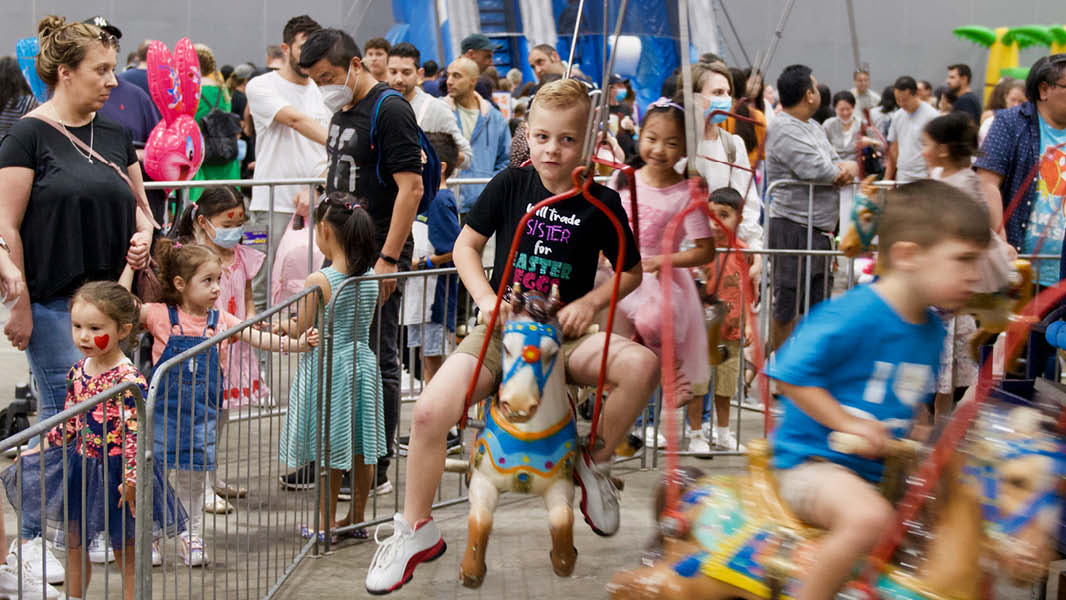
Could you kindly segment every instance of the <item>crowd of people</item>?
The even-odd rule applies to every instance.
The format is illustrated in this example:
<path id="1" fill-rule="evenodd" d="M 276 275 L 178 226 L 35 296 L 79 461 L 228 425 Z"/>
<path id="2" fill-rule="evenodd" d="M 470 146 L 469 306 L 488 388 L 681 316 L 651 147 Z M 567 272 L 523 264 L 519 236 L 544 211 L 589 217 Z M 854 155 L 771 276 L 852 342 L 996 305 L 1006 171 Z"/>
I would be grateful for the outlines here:
<path id="1" fill-rule="evenodd" d="M 482 265 L 491 238 L 510 241 L 529 206 L 572 188 L 571 173 L 581 163 L 595 83 L 548 45 L 532 46 L 528 57 L 536 82 L 514 69 L 501 76 L 493 64 L 496 44 L 482 33 L 467 36 L 450 65 L 423 62 L 416 46 L 373 37 L 360 47 L 349 34 L 302 15 L 289 19 L 261 69 L 252 63 L 220 66 L 208 45 L 195 44 L 203 89 L 195 118 L 205 127 L 232 125 L 232 133 L 194 177 L 208 187 L 193 188 L 179 215 L 168 214 L 166 192 L 143 189 L 144 144 L 160 116 L 147 89 L 147 40 L 127 57 L 127 68 L 115 75 L 121 30 L 99 16 L 81 23 L 50 16 L 39 22 L 37 72 L 52 94 L 38 105 L 12 57 L 0 58 L 0 280 L 12 309 L 4 334 L 27 358 L 40 390 L 40 416 L 45 419 L 118 383 L 146 384 L 125 353 L 141 327 L 151 336 L 151 367 L 309 287 L 321 289 L 272 334 L 244 329 L 215 351 L 190 359 L 189 371 L 221 385 L 168 385 L 160 399 L 168 417 L 156 428 L 155 529 L 180 535 L 179 556 L 189 567 L 209 564 L 202 512 L 224 512 L 249 491 L 216 475 L 230 410 L 275 402 L 253 349 L 301 352 L 279 448 L 286 489 L 307 489 L 321 472 L 330 478 L 318 510 L 348 537 L 367 540 L 364 512 L 369 495 L 389 493 L 388 460 L 401 447 L 408 455 L 402 510 L 368 566 L 366 588 L 374 594 L 400 589 L 419 563 L 439 556 L 447 547 L 429 511 L 465 405 L 460 390 L 476 375 L 475 401 L 488 396 L 501 380 L 501 339 L 482 322 L 458 323 L 458 298 L 465 294 L 483 315 L 492 312 L 510 247 L 498 242 Z M 789 65 L 773 83 L 707 53 L 691 65 L 691 90 L 675 72 L 651 106 L 637 106 L 632 82 L 616 74 L 607 79 L 608 128 L 598 155 L 635 167 L 635 181 L 617 175 L 588 189 L 626 225 L 623 265 L 608 217 L 575 196 L 530 219 L 513 261 L 513 282 L 527 293 L 560 293 L 565 373 L 577 385 L 594 385 L 606 337 L 611 336 L 600 447 L 584 448 L 573 466 L 587 523 L 603 536 L 617 532 L 620 517 L 610 466 L 660 381 L 664 286 L 669 286 L 688 451 L 744 450 L 729 425 L 731 404 L 752 367 L 748 353 L 754 339 L 769 336 L 775 391 L 785 410 L 773 442 L 782 496 L 801 519 L 830 530 L 798 598 L 828 598 L 887 525 L 890 507 L 870 486 L 882 477 L 877 451 L 928 403 L 929 417 L 946 415 L 976 380 L 976 365 L 965 350 L 977 324 L 958 310 L 975 287 L 998 288 L 982 264 L 1037 252 L 1058 255 L 1063 249 L 1062 172 L 1041 168 L 1031 188 L 1027 177 L 1044 155 L 1066 144 L 1066 56 L 1038 59 L 1025 81 L 1002 79 L 982 107 L 967 64 L 948 65 L 942 89 L 903 73 L 878 95 L 866 70 L 855 71 L 851 88 L 832 91 L 807 65 Z M 56 560 L 40 539 L 43 529 L 64 521 L 63 493 L 108 497 L 97 485 L 120 481 L 109 503 L 92 504 L 82 515 L 86 528 L 67 531 L 67 547 L 95 557 L 109 546 L 128 577 L 132 570 L 132 515 L 137 417 L 128 396 L 108 400 L 105 423 L 81 416 L 22 458 L 25 482 L 3 473 L 9 500 L 23 511 L 23 526 L 12 546 L 28 583 L 66 581 L 72 597 L 81 595 L 91 573 Z M 880 221 L 880 279 L 829 302 L 840 265 L 825 253 L 806 260 L 789 251 L 832 250 L 848 228 L 860 179 L 889 179 L 896 188 Z M 332 349 L 328 456 L 319 456 L 317 313 L 328 304 L 327 321 L 346 332 Z M 413 409 L 411 435 L 398 439 L 402 345 L 422 350 L 425 384 Z M 690 172 L 705 182 L 709 212 L 689 212 L 667 255 L 662 253 L 669 222 L 691 203 Z M 387 277 L 340 288 L 348 277 L 455 266 L 458 272 L 402 287 Z M 828 450 L 829 430 L 859 434 L 874 447 L 869 457 L 846 460 Z M 608 271 L 622 270 L 615 330 L 589 332 L 612 298 Z M 313 199 L 307 186 L 208 186 L 211 180 L 323 179 Z M 753 318 L 763 277 L 770 279 L 771 332 L 760 332 Z M 92 486 L 66 481 L 56 464 L 80 456 Z M 721 330 L 707 332 L 704 309 L 714 302 L 725 306 Z M 1042 287 L 1059 282 L 1059 262 L 1047 259 L 1038 273 Z M 745 251 L 775 250 L 768 266 Z M 697 114 L 698 131 L 686 131 L 685 111 Z M 622 201 L 629 185 L 637 186 L 637 205 Z M 645 421 L 644 443 L 663 445 Z M 450 177 L 488 181 L 449 187 Z M 483 365 L 477 359 L 486 337 L 492 338 Z M 351 501 L 343 519 L 336 512 L 341 497 Z M 54 501 L 33 507 L 43 488 Z M 313 227 L 314 249 L 299 229 Z M 151 275 L 163 289 L 149 298 Z M 321 269 L 307 269 L 310 249 Z M 0 565 L 0 587 L 12 571 Z M 1005 221 L 1005 207 L 1022 194 Z"/>

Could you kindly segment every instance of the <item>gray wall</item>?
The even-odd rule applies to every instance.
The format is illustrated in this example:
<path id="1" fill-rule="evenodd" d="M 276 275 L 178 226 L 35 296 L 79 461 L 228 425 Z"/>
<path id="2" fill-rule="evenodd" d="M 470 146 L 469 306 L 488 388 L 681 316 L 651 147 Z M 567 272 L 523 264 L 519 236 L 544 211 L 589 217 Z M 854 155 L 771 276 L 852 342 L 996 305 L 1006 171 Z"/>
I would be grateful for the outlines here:
<path id="1" fill-rule="evenodd" d="M 1066 3 L 1060 0 L 853 0 L 861 59 L 871 65 L 872 88 L 879 91 L 901 74 L 931 81 L 936 86 L 942 84 L 946 75 L 946 65 L 960 62 L 969 64 L 974 72 L 974 87 L 979 90 L 984 82 L 986 51 L 983 47 L 954 37 L 950 31 L 958 26 L 976 24 L 991 27 L 1063 23 L 1066 19 Z M 796 0 L 777 51 L 767 71 L 769 80 L 774 82 L 784 66 L 802 62 L 812 67 L 816 78 L 835 91 L 851 85 L 851 74 L 854 67 L 845 0 Z M 784 7 L 784 0 L 723 0 L 748 53 L 754 61 L 754 52 L 766 50 Z M 743 62 L 735 41 L 723 19 L 720 26 L 726 45 L 721 49 L 730 64 Z M 1029 66 L 1049 49 L 1042 47 L 1022 51 L 1018 60 L 1021 66 Z M 738 54 L 735 61 L 728 47 Z"/>
<path id="2" fill-rule="evenodd" d="M 145 38 L 161 39 L 171 46 L 182 36 L 211 45 L 220 64 L 252 60 L 262 67 L 265 45 L 280 43 L 282 26 L 290 16 L 306 12 L 324 25 L 344 27 L 361 44 L 374 35 L 383 35 L 392 24 L 392 0 L 300 0 L 296 2 L 276 0 L 0 0 L 3 5 L 0 21 L 0 54 L 13 53 L 15 39 L 34 34 L 36 20 L 52 12 L 82 19 L 99 13 L 113 20 L 124 32 L 122 63 L 126 54 Z M 939 84 L 944 80 L 946 64 L 965 61 L 974 69 L 977 89 L 983 84 L 986 51 L 972 43 L 954 38 L 950 31 L 959 25 L 982 24 L 987 26 L 1060 23 L 1066 20 L 1066 4 L 1059 0 L 854 0 L 862 59 L 870 63 L 875 90 L 891 83 L 897 75 L 907 74 Z M 768 70 L 770 81 L 775 80 L 782 67 L 797 61 L 813 66 L 816 77 L 835 90 L 850 86 L 853 63 L 844 0 L 797 0 L 777 52 Z M 724 0 L 749 54 L 766 49 L 784 6 L 784 0 Z M 728 48 L 736 52 L 736 43 L 723 21 L 720 26 L 726 43 L 721 52 L 730 63 L 743 63 L 739 56 L 734 59 Z M 1044 48 L 1022 51 L 1021 64 L 1027 65 L 1046 52 Z"/>
<path id="3" fill-rule="evenodd" d="M 270 44 L 280 44 L 284 23 L 293 16 L 306 13 L 325 26 L 340 27 L 352 34 L 361 46 L 370 37 L 385 34 L 393 23 L 392 0 L 300 0 L 296 2 L 276 0 L 0 0 L 0 54 L 13 54 L 17 39 L 35 34 L 37 21 L 50 13 L 80 20 L 99 14 L 111 20 L 123 33 L 119 67 L 124 65 L 125 55 L 146 38 L 163 40 L 171 49 L 178 39 L 187 36 L 212 48 L 219 64 L 234 64 L 250 60 L 263 67 L 265 47 Z"/>

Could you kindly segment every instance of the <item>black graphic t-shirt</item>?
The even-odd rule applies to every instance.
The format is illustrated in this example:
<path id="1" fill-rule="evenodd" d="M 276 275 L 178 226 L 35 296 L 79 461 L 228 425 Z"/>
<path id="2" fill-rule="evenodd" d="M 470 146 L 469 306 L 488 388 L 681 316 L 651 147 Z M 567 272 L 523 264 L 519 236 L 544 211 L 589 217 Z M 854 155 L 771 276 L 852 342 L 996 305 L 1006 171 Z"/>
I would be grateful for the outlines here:
<path id="1" fill-rule="evenodd" d="M 552 284 L 558 283 L 562 302 L 568 303 L 582 297 L 594 288 L 598 258 L 601 251 L 613 265 L 617 258 L 618 236 L 608 217 L 579 195 L 541 209 L 527 221 L 515 258 L 512 282 L 517 282 L 526 290 L 549 294 Z M 485 237 L 497 235 L 493 274 L 490 282 L 494 290 L 498 288 L 518 222 L 531 207 L 553 195 L 543 185 L 539 176 L 532 166 L 517 168 L 507 168 L 496 175 L 484 189 L 464 223 Z M 623 270 L 629 270 L 640 262 L 639 252 L 618 194 L 609 188 L 593 183 L 590 188 L 591 194 L 606 205 L 621 222 L 626 240 Z"/>
<path id="2" fill-rule="evenodd" d="M 398 188 L 392 175 L 398 172 L 412 172 L 421 175 L 422 163 L 417 124 L 413 110 L 403 97 L 397 96 L 386 98 L 379 109 L 377 129 L 378 144 L 371 150 L 370 129 L 374 107 L 381 93 L 389 89 L 385 83 L 379 83 L 361 100 L 348 110 L 334 113 L 329 128 L 327 146 L 329 166 L 326 184 L 327 192 L 340 191 L 350 193 L 357 197 L 366 207 L 375 224 L 375 234 L 379 249 L 384 243 L 388 233 Z M 381 182 L 375 171 L 381 153 Z M 410 255 L 410 250 L 405 246 L 405 254 Z"/>

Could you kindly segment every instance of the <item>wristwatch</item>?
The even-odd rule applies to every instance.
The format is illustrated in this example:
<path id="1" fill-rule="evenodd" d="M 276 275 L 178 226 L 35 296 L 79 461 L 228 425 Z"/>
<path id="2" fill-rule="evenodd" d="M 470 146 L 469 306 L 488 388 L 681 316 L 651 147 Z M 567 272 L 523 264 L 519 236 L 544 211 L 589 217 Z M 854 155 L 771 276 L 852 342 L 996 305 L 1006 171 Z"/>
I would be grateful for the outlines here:
<path id="1" fill-rule="evenodd" d="M 1 235 L 0 238 L 0 249 L 2 249 L 10 254 L 11 250 L 7 243 Z"/>
<path id="2" fill-rule="evenodd" d="M 382 260 L 392 265 L 397 266 L 399 263 L 399 259 L 385 254 L 380 252 L 379 251 L 378 257 Z"/>

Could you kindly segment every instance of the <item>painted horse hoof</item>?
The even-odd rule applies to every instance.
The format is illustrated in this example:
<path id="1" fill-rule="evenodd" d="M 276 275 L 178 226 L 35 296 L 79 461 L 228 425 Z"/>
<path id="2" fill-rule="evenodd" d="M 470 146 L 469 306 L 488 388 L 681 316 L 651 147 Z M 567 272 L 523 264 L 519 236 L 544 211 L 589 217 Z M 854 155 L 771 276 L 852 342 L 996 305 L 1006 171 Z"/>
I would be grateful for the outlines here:
<path id="1" fill-rule="evenodd" d="M 486 573 L 483 571 L 479 574 L 466 573 L 463 569 L 460 569 L 460 580 L 463 586 L 468 588 L 475 589 L 479 588 L 482 584 Z"/>
<path id="2" fill-rule="evenodd" d="M 572 548 L 572 555 L 568 556 L 558 557 L 554 551 L 549 551 L 550 558 L 553 568 L 554 573 L 560 577 L 568 577 L 573 573 L 576 563 L 578 553 L 576 548 Z"/>

